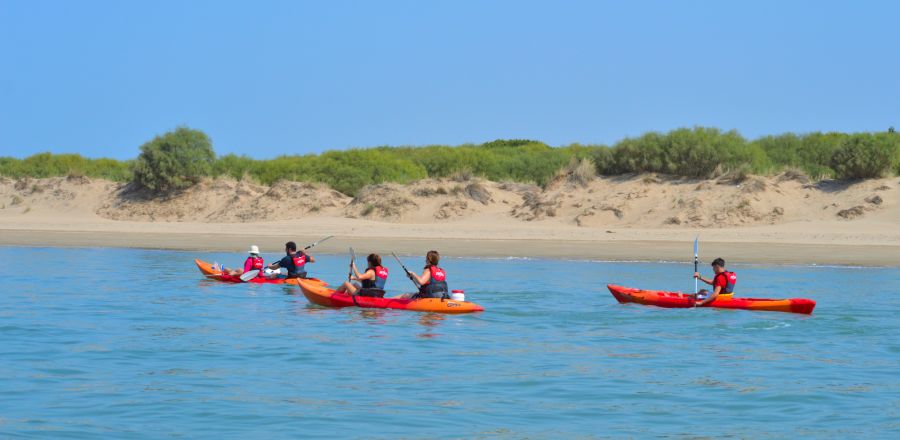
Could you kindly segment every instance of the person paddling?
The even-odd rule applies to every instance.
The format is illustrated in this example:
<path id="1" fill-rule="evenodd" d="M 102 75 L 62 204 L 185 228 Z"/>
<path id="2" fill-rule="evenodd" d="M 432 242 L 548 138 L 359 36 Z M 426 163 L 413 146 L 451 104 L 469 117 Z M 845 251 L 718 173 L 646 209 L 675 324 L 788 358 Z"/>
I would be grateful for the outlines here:
<path id="1" fill-rule="evenodd" d="M 258 246 L 252 245 L 248 252 L 249 256 L 245 261 L 242 269 L 228 269 L 226 268 L 222 271 L 233 276 L 239 276 L 252 270 L 257 270 L 259 271 L 256 277 L 263 277 L 262 271 L 264 267 L 264 261 L 260 254 Z"/>
<path id="2" fill-rule="evenodd" d="M 315 258 L 302 250 L 298 251 L 296 245 L 293 241 L 289 241 L 285 245 L 286 256 L 279 261 L 269 265 L 269 269 L 276 270 L 284 267 L 287 271 L 287 278 L 307 278 L 306 264 L 315 262 Z"/>
<path id="3" fill-rule="evenodd" d="M 711 264 L 714 272 L 714 276 L 711 280 L 701 277 L 698 271 L 694 273 L 694 278 L 713 286 L 713 292 L 707 296 L 704 295 L 709 293 L 705 288 L 698 293 L 697 301 L 694 306 L 702 306 L 714 301 L 717 297 L 730 298 L 733 294 L 736 281 L 736 273 L 727 271 L 725 267 L 725 261 L 721 258 L 716 258 Z"/>
<path id="4" fill-rule="evenodd" d="M 346 281 L 337 290 L 338 292 L 349 293 L 353 295 L 379 297 L 384 297 L 384 289 L 389 273 L 388 269 L 382 266 L 381 257 L 377 254 L 373 253 L 367 256 L 368 265 L 366 269 L 363 273 L 359 272 L 354 262 L 351 262 L 351 270 L 354 274 L 350 281 Z M 352 280 L 357 280 L 361 283 L 353 283 Z"/>
<path id="5" fill-rule="evenodd" d="M 426 254 L 424 271 L 420 276 L 413 273 L 408 273 L 409 277 L 415 281 L 420 286 L 417 298 L 449 298 L 449 291 L 446 279 L 446 272 L 438 266 L 440 258 L 440 254 L 436 251 L 432 250 Z"/>

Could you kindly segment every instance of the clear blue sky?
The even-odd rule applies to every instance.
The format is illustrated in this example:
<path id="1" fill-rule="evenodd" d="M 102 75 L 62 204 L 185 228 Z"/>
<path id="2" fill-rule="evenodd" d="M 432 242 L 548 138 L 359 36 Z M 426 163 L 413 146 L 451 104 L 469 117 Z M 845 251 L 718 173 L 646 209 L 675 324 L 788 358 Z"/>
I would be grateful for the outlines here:
<path id="1" fill-rule="evenodd" d="M 92 157 L 134 158 L 143 142 L 180 124 L 202 129 L 212 137 L 217 154 L 233 152 L 263 158 L 359 146 L 451 144 L 506 138 L 531 138 L 557 145 L 572 143 L 608 143 L 647 131 L 697 125 L 734 128 L 749 137 L 782 132 L 885 130 L 890 125 L 900 127 L 900 2 L 754 1 L 743 2 L 711 1 L 405 1 L 236 2 L 216 1 L 0 1 L 0 154 L 22 157 L 41 151 L 75 152 Z"/>

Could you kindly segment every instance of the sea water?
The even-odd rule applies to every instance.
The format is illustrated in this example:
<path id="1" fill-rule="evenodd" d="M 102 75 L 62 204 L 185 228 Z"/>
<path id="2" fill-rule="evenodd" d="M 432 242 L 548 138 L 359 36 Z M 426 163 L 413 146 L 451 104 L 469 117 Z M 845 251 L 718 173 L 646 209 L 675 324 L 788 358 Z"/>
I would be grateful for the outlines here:
<path id="1" fill-rule="evenodd" d="M 739 296 L 808 297 L 819 303 L 813 315 L 708 309 L 670 309 L 617 304 L 604 285 L 612 283 L 648 288 L 693 290 L 693 264 L 444 258 L 450 285 L 487 309 L 483 313 L 453 316 L 388 310 L 326 309 L 310 305 L 296 286 L 219 283 L 204 279 L 191 261 L 197 257 L 238 267 L 245 255 L 151 250 L 22 248 L 0 247 L 0 438 L 78 439 L 83 438 L 493 438 L 899 438 L 900 430 L 900 268 L 737 265 Z M 319 254 L 309 273 L 336 284 L 347 277 L 347 256 Z M 393 261 L 384 260 L 392 272 L 388 291 L 410 291 L 408 281 Z M 404 258 L 409 268 L 422 268 L 421 256 Z"/>

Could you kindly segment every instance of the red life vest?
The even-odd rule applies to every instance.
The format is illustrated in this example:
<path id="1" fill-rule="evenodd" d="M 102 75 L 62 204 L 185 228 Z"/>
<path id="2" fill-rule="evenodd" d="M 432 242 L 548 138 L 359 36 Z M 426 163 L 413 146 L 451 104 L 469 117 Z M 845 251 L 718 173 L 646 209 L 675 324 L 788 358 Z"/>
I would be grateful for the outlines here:
<path id="1" fill-rule="evenodd" d="M 257 277 L 263 276 L 262 271 L 264 267 L 264 262 L 263 258 L 259 257 L 255 257 L 249 256 L 245 262 L 244 267 L 244 272 L 247 272 L 251 270 L 259 270 Z"/>
<path id="2" fill-rule="evenodd" d="M 307 261 L 306 255 L 298 252 L 292 258 L 293 263 L 298 273 L 302 270 L 305 265 Z"/>
<path id="3" fill-rule="evenodd" d="M 735 272 L 729 272 L 727 271 L 720 274 L 717 274 L 715 278 L 713 283 L 714 287 L 718 285 L 722 287 L 720 293 L 725 294 L 730 294 L 734 292 L 734 288 L 737 280 Z M 724 282 L 719 282 L 719 277 L 722 277 Z"/>
<path id="4" fill-rule="evenodd" d="M 446 274 L 443 269 L 436 266 L 429 266 L 429 270 L 431 275 L 431 278 L 436 281 L 446 281 Z"/>
<path id="5" fill-rule="evenodd" d="M 362 288 L 371 289 L 384 289 L 389 272 L 387 268 L 380 266 L 376 266 L 378 267 L 371 268 L 374 272 L 377 277 L 373 280 L 363 280 L 361 284 Z"/>
<path id="6" fill-rule="evenodd" d="M 431 278 L 428 283 L 421 286 L 419 296 L 427 298 L 440 298 L 449 297 L 449 292 L 448 285 L 446 282 L 446 273 L 443 269 L 436 266 L 428 266 Z"/>

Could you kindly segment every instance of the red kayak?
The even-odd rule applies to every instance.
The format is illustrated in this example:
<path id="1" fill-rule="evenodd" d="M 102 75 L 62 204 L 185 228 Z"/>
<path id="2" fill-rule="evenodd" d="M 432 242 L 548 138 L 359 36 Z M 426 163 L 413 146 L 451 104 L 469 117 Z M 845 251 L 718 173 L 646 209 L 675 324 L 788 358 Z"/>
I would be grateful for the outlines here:
<path id="1" fill-rule="evenodd" d="M 228 283 L 244 283 L 239 277 L 223 273 L 220 269 L 214 268 L 211 264 L 195 258 L 195 263 L 203 275 L 210 279 Z M 262 277 L 257 277 L 247 281 L 247 283 L 260 284 L 298 284 L 298 279 L 294 278 L 289 279 L 285 278 L 275 278 L 271 279 Z M 324 283 L 320 280 L 313 278 L 307 278 L 312 283 Z"/>
<path id="2" fill-rule="evenodd" d="M 779 299 L 769 299 L 733 297 L 729 296 L 721 296 L 701 307 L 765 311 L 774 311 L 805 314 L 811 314 L 816 305 L 816 301 L 801 298 Z M 696 301 L 693 294 L 639 289 L 613 285 L 607 285 L 609 290 L 619 303 L 634 303 L 669 308 L 694 308 Z"/>
<path id="3" fill-rule="evenodd" d="M 322 306 L 338 308 L 349 307 L 372 308 L 407 310 L 422 312 L 457 314 L 463 313 L 480 312 L 484 311 L 483 307 L 475 303 L 464 301 L 446 300 L 434 298 L 409 299 L 370 297 L 351 295 L 330 289 L 325 283 L 314 283 L 304 279 L 298 281 L 302 292 L 311 303 Z"/>

